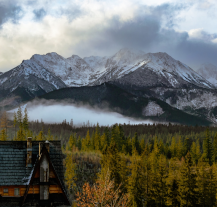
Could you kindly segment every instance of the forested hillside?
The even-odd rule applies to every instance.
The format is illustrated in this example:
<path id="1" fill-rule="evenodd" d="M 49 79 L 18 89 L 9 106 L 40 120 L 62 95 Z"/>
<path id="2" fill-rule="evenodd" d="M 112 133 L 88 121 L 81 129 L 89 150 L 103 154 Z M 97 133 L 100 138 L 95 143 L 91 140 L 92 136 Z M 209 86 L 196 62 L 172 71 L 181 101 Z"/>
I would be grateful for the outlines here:
<path id="1" fill-rule="evenodd" d="M 46 140 L 61 139 L 62 143 L 62 149 L 65 155 L 64 166 L 65 164 L 65 180 L 69 194 L 74 206 L 93 206 L 97 205 L 104 206 L 181 206 L 216 206 L 217 184 L 217 128 L 213 127 L 208 128 L 199 126 L 192 127 L 188 126 L 167 124 L 141 125 L 132 125 L 128 124 L 122 125 L 116 124 L 108 127 L 92 126 L 87 123 L 80 127 L 73 126 L 73 121 L 70 123 L 64 122 L 60 124 L 47 124 L 42 121 L 29 122 L 27 111 L 23 114 L 20 109 L 14 115 L 13 123 L 7 120 L 7 114 L 3 113 L 1 117 L 1 131 L 0 140 L 25 140 L 27 136 L 32 136 L 34 140 Z"/>

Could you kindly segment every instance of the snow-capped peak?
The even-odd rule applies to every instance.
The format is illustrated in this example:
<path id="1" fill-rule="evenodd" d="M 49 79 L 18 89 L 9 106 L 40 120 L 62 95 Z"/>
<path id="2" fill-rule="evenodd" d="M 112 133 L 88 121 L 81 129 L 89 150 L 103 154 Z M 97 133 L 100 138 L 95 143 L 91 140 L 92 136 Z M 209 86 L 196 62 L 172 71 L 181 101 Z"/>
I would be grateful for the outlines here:
<path id="1" fill-rule="evenodd" d="M 203 63 L 197 71 L 202 77 L 206 79 L 211 83 L 215 85 L 217 88 L 217 66 L 210 63 Z"/>
<path id="2" fill-rule="evenodd" d="M 119 50 L 115 55 L 111 57 L 112 62 L 116 62 L 118 64 L 133 64 L 137 61 L 139 61 L 144 58 L 145 52 L 138 50 L 126 48 L 122 48 L 124 49 Z"/>

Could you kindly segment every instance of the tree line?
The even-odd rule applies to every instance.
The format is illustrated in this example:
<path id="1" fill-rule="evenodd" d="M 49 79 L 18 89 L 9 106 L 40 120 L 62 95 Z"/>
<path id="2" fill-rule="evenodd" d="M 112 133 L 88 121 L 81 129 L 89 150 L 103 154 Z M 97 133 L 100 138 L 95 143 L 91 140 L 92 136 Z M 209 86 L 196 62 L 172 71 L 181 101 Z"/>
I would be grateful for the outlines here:
<path id="1" fill-rule="evenodd" d="M 151 139 L 138 138 L 137 132 L 131 137 L 126 137 L 122 125 L 115 125 L 111 128 L 106 128 L 101 135 L 98 125 L 91 135 L 89 130 L 84 138 L 78 137 L 74 133 L 70 137 L 65 149 L 69 152 L 66 168 L 66 177 L 67 183 L 71 192 L 75 191 L 76 171 L 76 166 L 72 159 L 72 152 L 76 149 L 80 151 L 95 152 L 101 153 L 102 157 L 101 162 L 101 170 L 96 181 L 98 184 L 91 187 L 88 183 L 85 183 L 82 191 L 77 193 L 77 206 L 90 206 L 90 199 L 84 199 L 86 195 L 90 196 L 88 192 L 92 192 L 92 202 L 104 202 L 95 197 L 94 191 L 99 191 L 103 189 L 108 179 L 113 184 L 113 191 L 109 192 L 112 196 L 118 189 L 120 198 L 125 198 L 124 206 L 155 206 L 159 207 L 168 206 L 217 206 L 217 167 L 216 163 L 217 159 L 217 133 L 211 133 L 209 128 L 198 134 L 191 133 L 188 138 L 179 134 L 163 141 L 163 139 L 156 136 Z M 68 175 L 73 175 L 69 179 Z M 108 203 L 113 202 L 109 199 Z"/>

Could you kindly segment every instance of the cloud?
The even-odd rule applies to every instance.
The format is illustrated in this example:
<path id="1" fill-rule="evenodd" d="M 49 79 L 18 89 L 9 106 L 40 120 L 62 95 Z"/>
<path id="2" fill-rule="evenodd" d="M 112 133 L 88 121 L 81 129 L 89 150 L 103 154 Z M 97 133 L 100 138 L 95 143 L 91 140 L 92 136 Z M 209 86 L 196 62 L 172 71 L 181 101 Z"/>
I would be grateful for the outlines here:
<path id="1" fill-rule="evenodd" d="M 35 15 L 35 20 L 39 20 L 43 19 L 44 16 L 45 18 L 46 12 L 42 7 L 41 9 L 33 10 L 33 12 Z"/>
<path id="2" fill-rule="evenodd" d="M 54 103 L 51 101 L 46 101 L 43 103 L 35 101 L 27 104 L 28 115 L 30 121 L 42 120 L 46 123 L 61 123 L 65 119 L 68 123 L 72 118 L 74 125 L 78 126 L 88 122 L 93 125 L 98 123 L 103 126 L 112 125 L 118 123 L 122 124 L 126 123 L 137 124 L 142 123 L 147 124 L 151 124 L 154 122 L 147 120 L 137 120 L 132 118 L 126 117 L 120 114 L 113 112 L 90 107 L 86 105 L 76 105 L 64 103 L 65 102 L 59 103 Z M 10 111 L 11 112 L 17 111 L 17 109 Z M 22 108 L 24 109 L 26 105 Z"/>
<path id="3" fill-rule="evenodd" d="M 16 1 L 9 0 L 7 1 L 0 1 L 0 26 L 4 23 L 10 20 L 11 21 L 14 23 L 17 23 L 17 20 L 21 18 L 22 16 L 22 10 L 20 6 L 18 5 Z"/>
<path id="4" fill-rule="evenodd" d="M 45 54 L 49 52 L 56 52 L 65 57 L 76 54 L 82 57 L 93 55 L 111 55 L 118 51 L 120 48 L 127 47 L 143 50 L 146 52 L 167 52 L 173 57 L 195 68 L 204 62 L 210 62 L 217 65 L 217 61 L 216 57 L 217 51 L 217 38 L 215 32 L 209 32 L 205 29 L 197 29 L 202 27 L 194 27 L 187 22 L 200 22 L 208 25 L 198 18 L 202 11 L 198 8 L 205 3 L 216 4 L 211 0 L 201 0 L 197 3 L 185 0 L 181 5 L 177 0 L 163 1 L 153 1 L 153 4 L 147 5 L 142 1 L 122 0 L 112 1 L 83 0 L 85 1 L 72 0 L 74 1 L 67 0 L 61 3 L 61 1 L 41 0 L 36 1 L 20 0 L 15 4 L 2 5 L 0 0 L 0 8 L 4 8 L 4 12 L 0 12 L 0 21 L 2 25 L 0 31 L 0 43 L 1 47 L 0 56 L 0 71 L 5 71 L 14 67 L 21 63 L 23 59 L 28 59 L 34 54 Z M 188 12 L 191 17 L 196 10 L 199 11 L 193 19 L 189 19 Z M 13 5 L 16 5 L 17 10 L 13 11 Z M 206 6 L 206 11 L 213 8 Z M 8 7 L 9 12 L 5 12 Z M 190 27 L 187 31 L 185 28 Z"/>

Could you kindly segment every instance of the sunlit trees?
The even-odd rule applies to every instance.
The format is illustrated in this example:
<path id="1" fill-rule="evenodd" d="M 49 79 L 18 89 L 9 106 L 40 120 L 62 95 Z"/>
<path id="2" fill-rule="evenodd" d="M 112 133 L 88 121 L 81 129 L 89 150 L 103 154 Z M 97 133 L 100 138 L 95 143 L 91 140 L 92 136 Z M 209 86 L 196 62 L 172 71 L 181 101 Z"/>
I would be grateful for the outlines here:
<path id="1" fill-rule="evenodd" d="M 120 184 L 116 189 L 115 186 L 114 180 L 109 179 L 111 178 L 111 177 L 108 170 L 104 179 L 98 179 L 94 185 L 92 187 L 87 183 L 86 182 L 81 193 L 79 191 L 77 194 L 77 200 L 76 198 L 77 203 L 76 203 L 78 207 L 93 207 L 97 206 L 108 207 L 127 207 L 128 205 L 128 195 L 126 194 L 122 194 L 121 188 Z"/>

